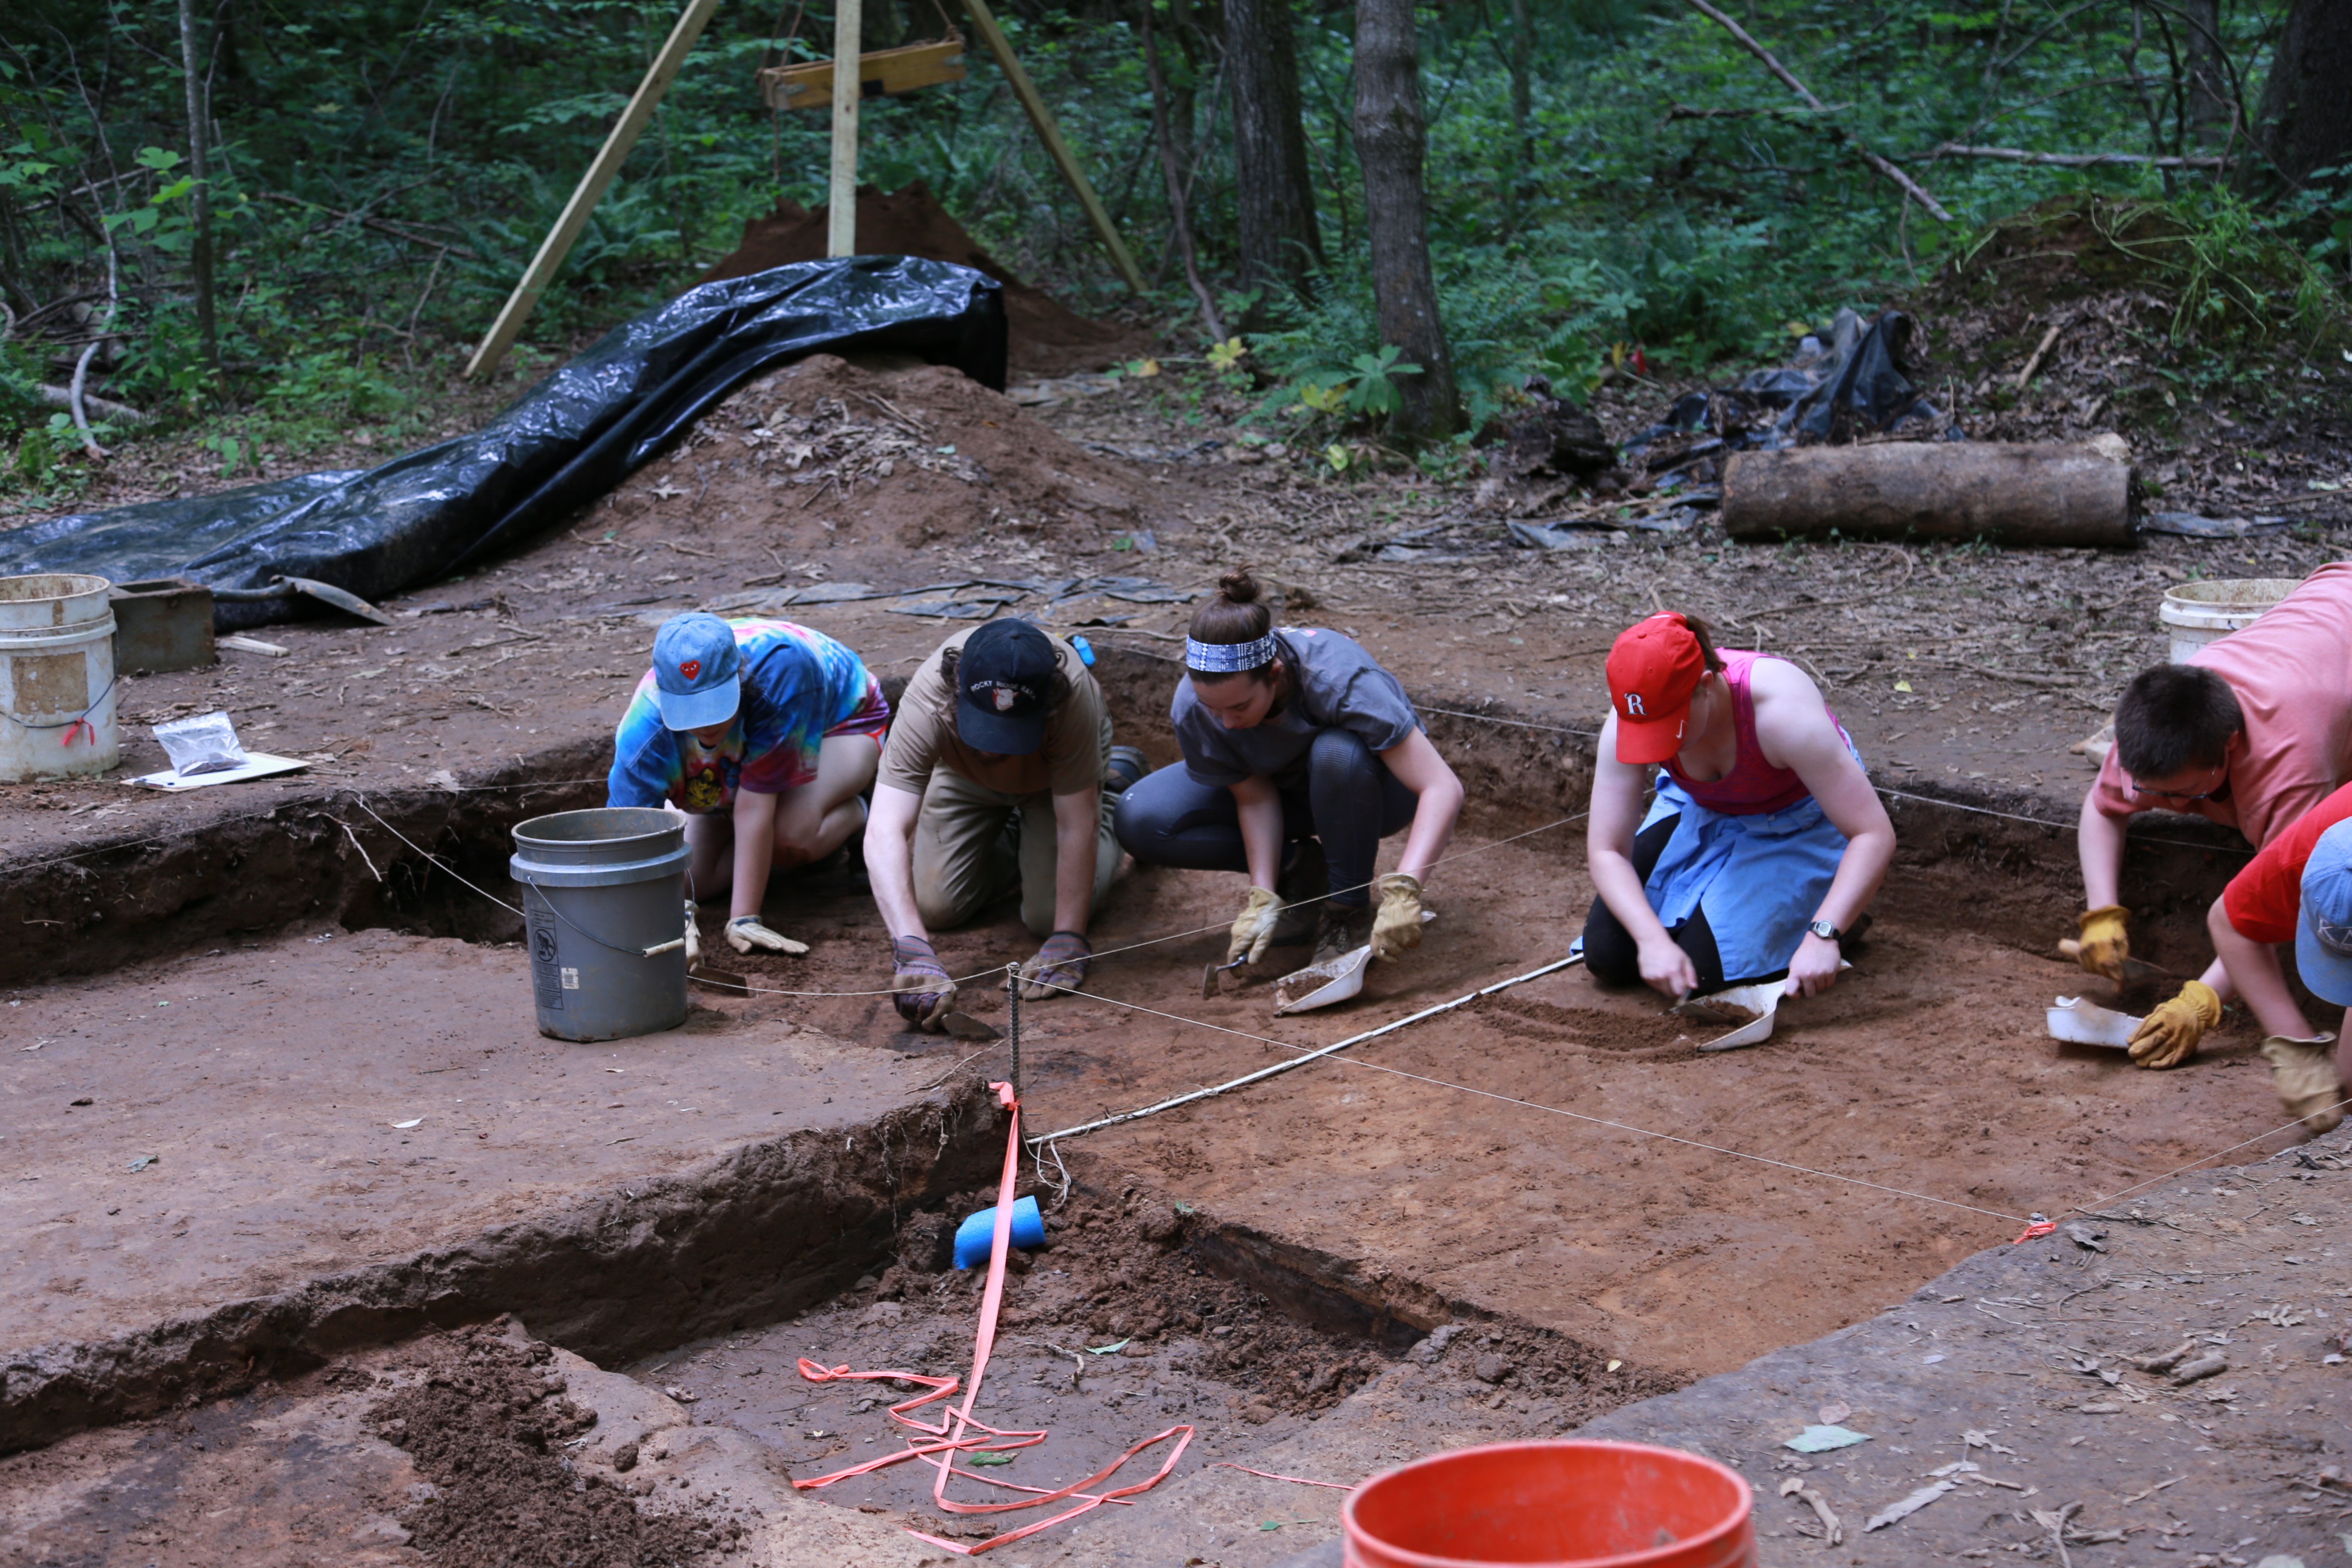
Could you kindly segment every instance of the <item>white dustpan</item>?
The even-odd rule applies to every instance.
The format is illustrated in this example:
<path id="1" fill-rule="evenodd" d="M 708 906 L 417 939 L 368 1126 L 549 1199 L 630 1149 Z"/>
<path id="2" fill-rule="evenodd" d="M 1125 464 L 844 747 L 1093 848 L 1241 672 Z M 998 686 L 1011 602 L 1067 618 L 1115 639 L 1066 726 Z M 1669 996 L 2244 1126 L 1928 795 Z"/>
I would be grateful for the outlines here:
<path id="1" fill-rule="evenodd" d="M 1724 1051 L 1759 1044 L 1771 1037 L 1784 983 L 1771 981 L 1730 988 L 1703 996 L 1690 997 L 1675 1005 L 1671 1011 L 1711 1022 L 1734 1024 L 1739 1026 L 1696 1047 L 1702 1052 Z"/>
<path id="2" fill-rule="evenodd" d="M 1372 957 L 1369 943 L 1324 963 L 1303 967 L 1276 982 L 1277 996 L 1283 998 L 1276 1012 L 1280 1016 L 1323 1008 L 1360 995 Z M 1423 910 L 1421 918 L 1424 925 L 1435 918 L 1433 912 Z"/>
<path id="3" fill-rule="evenodd" d="M 2046 1011 L 2046 1030 L 2053 1038 L 2067 1042 L 2120 1048 L 2126 1047 L 2144 1019 L 2116 1012 L 2075 997 L 2060 996 Z"/>

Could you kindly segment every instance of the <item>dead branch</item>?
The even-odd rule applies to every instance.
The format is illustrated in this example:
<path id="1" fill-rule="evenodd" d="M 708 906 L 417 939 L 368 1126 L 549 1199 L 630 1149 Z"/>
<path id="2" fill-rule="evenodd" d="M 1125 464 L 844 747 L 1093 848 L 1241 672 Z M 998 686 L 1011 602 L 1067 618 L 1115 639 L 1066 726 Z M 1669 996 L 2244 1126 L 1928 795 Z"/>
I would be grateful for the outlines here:
<path id="1" fill-rule="evenodd" d="M 119 424 L 144 424 L 153 417 L 146 412 L 84 391 L 83 399 L 84 405 L 105 421 Z M 69 409 L 73 404 L 70 389 L 43 384 L 38 388 L 39 400 L 47 405 Z"/>
<path id="2" fill-rule="evenodd" d="M 85 398 L 88 366 L 105 341 L 120 310 L 119 251 L 110 231 L 105 236 L 108 262 L 108 309 L 98 336 L 86 346 L 79 357 L 68 389 L 68 406 L 82 439 L 85 453 L 94 460 L 102 460 L 110 455 L 97 441 L 89 420 Z"/>
<path id="3" fill-rule="evenodd" d="M 408 227 L 396 222 L 363 213 L 332 208 L 284 193 L 262 192 L 259 198 L 299 207 L 346 221 L 355 221 L 363 226 L 415 245 L 429 247 L 473 259 L 480 258 L 472 248 L 454 240 L 441 238 L 426 234 L 410 232 Z"/>
<path id="4" fill-rule="evenodd" d="M 1151 7 L 1147 5 L 1142 12 L 1142 27 L 1148 79 L 1150 90 L 1154 135 L 1171 207 L 1173 237 L 1190 287 L 1198 302 L 1212 343 L 1224 343 L 1226 334 L 1216 310 L 1214 300 L 1199 273 L 1188 210 L 1188 185 L 1176 155 L 1166 101 L 1166 89 L 1160 66 Z"/>
<path id="5" fill-rule="evenodd" d="M 1737 22 L 1706 0 L 1686 0 L 1687 4 L 1725 28 L 1741 45 L 1817 113 L 1827 114 L 1832 110 Z M 1938 201 L 1888 161 L 1864 147 L 1842 128 L 1832 124 L 1828 131 L 1832 139 L 1843 142 L 1862 160 L 1941 221 L 1952 222 L 1952 216 Z"/>
<path id="6" fill-rule="evenodd" d="M 2049 153 L 2012 148 L 1982 146 L 1946 142 L 1937 146 L 1921 161 L 1948 157 L 1980 158 L 2022 163 L 2081 168 L 2112 165 L 2142 165 L 2175 169 L 2201 168 L 2218 169 L 2231 166 L 2236 160 L 2223 156 L 2182 156 L 2117 153 Z"/>
<path id="7" fill-rule="evenodd" d="M 1722 109 L 1703 109 L 1677 103 L 1673 106 L 1664 118 L 1667 122 L 1685 120 L 1732 120 L 1756 118 L 1799 120 L 1818 113 L 1834 114 L 1853 108 L 1851 104 L 1828 105 L 1821 108 L 1793 107 Z"/>

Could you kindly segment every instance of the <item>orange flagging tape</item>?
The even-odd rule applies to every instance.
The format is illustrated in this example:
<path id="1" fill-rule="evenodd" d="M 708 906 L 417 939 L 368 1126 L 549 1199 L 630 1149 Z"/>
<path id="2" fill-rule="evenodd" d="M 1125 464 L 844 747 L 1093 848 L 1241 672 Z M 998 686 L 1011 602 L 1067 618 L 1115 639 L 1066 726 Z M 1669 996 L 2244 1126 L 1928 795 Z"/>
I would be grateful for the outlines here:
<path id="1" fill-rule="evenodd" d="M 1352 1491 L 1356 1488 L 1351 1485 L 1328 1482 L 1259 1470 L 1230 1461 L 1217 1461 L 1219 1467 L 1234 1468 L 1252 1475 L 1273 1479 L 1328 1489 Z"/>
<path id="2" fill-rule="evenodd" d="M 1183 1423 L 1132 1445 L 1107 1467 L 1081 1480 L 1049 1490 L 982 1475 L 955 1467 L 953 1454 L 962 1451 L 1006 1452 L 1039 1444 L 1049 1432 L 1003 1430 L 976 1420 L 971 1414 L 991 1355 L 1003 1297 L 1021 1142 L 1018 1103 L 1008 1083 L 992 1084 L 1011 1117 L 992 1238 L 990 1267 L 981 1308 L 970 1383 L 961 1407 L 950 1407 L 939 1425 L 927 1424 L 911 1414 L 922 1405 L 954 1396 L 961 1380 L 899 1371 L 853 1372 L 846 1367 L 827 1368 L 802 1357 L 797 1365 L 810 1383 L 856 1380 L 910 1383 L 929 1391 L 888 1407 L 891 1418 L 932 1440 L 912 1439 L 909 1447 L 829 1475 L 791 1483 L 798 1489 L 811 1489 L 911 1459 L 924 1459 L 935 1466 L 934 1503 L 943 1513 L 990 1514 L 1034 1508 L 1076 1498 L 1078 1507 L 971 1546 L 909 1530 L 907 1533 L 955 1554 L 974 1555 L 1030 1535 L 1111 1502 L 1148 1490 L 1171 1473 L 1195 1430 Z M 1171 1438 L 1176 1440 L 1157 1472 L 1139 1483 L 1099 1492 L 1087 1490 L 1112 1478 L 1136 1454 Z M 1023 1500 L 998 1503 L 966 1503 L 947 1499 L 944 1489 L 950 1475 L 1029 1495 Z"/>
<path id="3" fill-rule="evenodd" d="M 2035 1212 L 2030 1216 L 2031 1222 L 2026 1228 L 2011 1245 L 2020 1245 L 2053 1234 L 2056 1227 L 2056 1223 Z"/>

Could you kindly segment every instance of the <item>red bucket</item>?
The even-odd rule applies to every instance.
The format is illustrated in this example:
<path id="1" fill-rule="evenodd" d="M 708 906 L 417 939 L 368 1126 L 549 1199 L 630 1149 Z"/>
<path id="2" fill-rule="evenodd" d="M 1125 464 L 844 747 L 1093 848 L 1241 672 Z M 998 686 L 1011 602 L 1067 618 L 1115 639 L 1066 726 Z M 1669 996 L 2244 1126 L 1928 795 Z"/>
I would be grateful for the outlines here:
<path id="1" fill-rule="evenodd" d="M 1496 1564 L 1538 1564 L 1551 1568 L 1753 1568 L 1757 1561 L 1749 1486 L 1725 1465 L 1687 1452 L 1644 1445 L 1585 1441 L 1502 1443 L 1433 1456 L 1374 1478 L 1349 1494 L 1343 1510 L 1347 1568 L 1489 1568 Z"/>

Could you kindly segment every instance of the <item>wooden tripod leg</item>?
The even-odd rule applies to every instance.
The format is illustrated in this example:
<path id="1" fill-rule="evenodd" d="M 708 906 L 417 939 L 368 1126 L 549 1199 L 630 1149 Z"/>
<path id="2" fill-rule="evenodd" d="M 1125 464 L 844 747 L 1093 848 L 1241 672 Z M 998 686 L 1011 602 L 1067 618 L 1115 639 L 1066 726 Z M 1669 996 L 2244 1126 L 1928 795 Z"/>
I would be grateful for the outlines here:
<path id="1" fill-rule="evenodd" d="M 962 0 L 976 29 L 1003 72 L 1050 156 L 1079 201 L 1088 219 L 1131 291 L 1141 294 L 1145 284 L 1129 250 L 1059 130 L 1058 125 L 1006 38 L 985 0 Z"/>
<path id="2" fill-rule="evenodd" d="M 691 0 L 620 118 L 468 364 L 466 374 L 474 378 L 495 371 L 511 347 L 526 320 L 554 277 L 599 200 L 619 170 L 719 5 L 719 0 Z"/>

